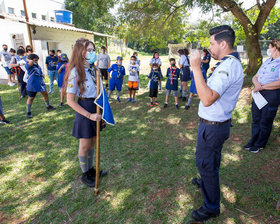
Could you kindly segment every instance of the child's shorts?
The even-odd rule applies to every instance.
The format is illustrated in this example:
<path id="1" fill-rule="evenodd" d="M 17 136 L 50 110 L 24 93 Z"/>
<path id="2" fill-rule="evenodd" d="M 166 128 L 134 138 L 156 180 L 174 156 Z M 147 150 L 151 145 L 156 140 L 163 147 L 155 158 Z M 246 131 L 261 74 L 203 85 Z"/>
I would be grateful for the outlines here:
<path id="1" fill-rule="evenodd" d="M 121 91 L 122 89 L 123 80 L 122 79 L 118 79 L 112 78 L 109 80 L 109 89 L 110 91 L 114 91 L 115 89 L 116 87 L 117 89 L 117 91 Z"/>
<path id="2" fill-rule="evenodd" d="M 102 79 L 108 80 L 108 74 L 107 69 L 100 69 L 100 71 Z"/>
<path id="3" fill-rule="evenodd" d="M 95 136 L 96 136 L 96 121 L 93 121 L 76 112 L 72 133 L 72 135 L 78 139 L 83 138 L 91 138 Z M 88 99 L 81 100 L 83 99 L 78 99 L 78 103 L 79 105 L 90 113 L 96 113 L 97 109 L 96 110 L 96 105 L 94 102 L 95 99 L 93 98 L 88 98 Z M 100 123 L 100 127 L 101 125 L 100 131 L 102 130 L 101 121 Z"/>
<path id="4" fill-rule="evenodd" d="M 138 81 L 128 81 L 128 86 L 129 90 L 137 90 L 138 88 Z"/>
<path id="5" fill-rule="evenodd" d="M 172 91 L 173 91 L 173 96 L 176 97 L 178 96 L 178 90 L 170 90 L 166 90 L 166 95 L 169 96 L 171 92 Z"/>
<path id="6" fill-rule="evenodd" d="M 150 89 L 149 96 L 149 97 L 153 98 L 151 97 L 155 97 L 156 98 L 158 94 L 158 89 Z"/>

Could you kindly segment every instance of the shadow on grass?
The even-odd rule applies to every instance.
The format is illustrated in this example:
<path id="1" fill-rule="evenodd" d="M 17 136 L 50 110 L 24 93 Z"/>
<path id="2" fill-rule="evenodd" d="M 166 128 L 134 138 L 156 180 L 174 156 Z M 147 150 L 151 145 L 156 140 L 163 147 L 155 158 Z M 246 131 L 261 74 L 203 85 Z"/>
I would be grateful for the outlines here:
<path id="1" fill-rule="evenodd" d="M 199 207 L 203 201 L 199 191 L 191 183 L 192 177 L 197 176 L 197 170 L 195 164 L 195 157 L 196 135 L 198 123 L 197 106 L 199 101 L 196 97 L 189 111 L 184 111 L 182 102 L 179 112 L 175 110 L 171 96 L 168 109 L 163 109 L 164 93 L 159 93 L 159 100 L 162 104 L 158 107 L 149 108 L 149 100 L 147 91 L 142 91 L 137 96 L 135 104 L 125 103 L 126 96 L 122 95 L 122 103 L 117 103 L 112 98 L 112 108 L 117 122 L 115 127 L 108 127 L 102 132 L 101 147 L 101 166 L 109 171 L 109 175 L 101 180 L 99 197 L 94 197 L 93 189 L 86 188 L 79 182 L 80 170 L 78 165 L 77 154 L 78 143 L 71 135 L 74 113 L 69 107 L 60 108 L 56 111 L 44 113 L 44 106 L 42 100 L 37 99 L 33 107 L 35 117 L 31 120 L 25 120 L 25 101 L 14 105 L 16 91 L 5 93 L 6 86 L 1 93 L 7 113 L 14 124 L 7 126 L 0 130 L 0 134 L 5 137 L 1 144 L 1 173 L 0 177 L 4 183 L 1 187 L 1 207 L 0 211 L 4 218 L 2 222 L 48 223 L 186 223 L 190 217 L 191 211 Z M 267 178 L 267 173 L 262 169 L 268 161 L 274 158 L 279 158 L 279 147 L 275 147 L 279 142 L 279 138 L 276 134 L 279 129 L 272 132 L 271 143 L 265 151 L 253 156 L 240 148 L 249 139 L 251 116 L 248 104 L 249 98 L 245 95 L 245 102 L 233 113 L 233 122 L 234 126 L 231 131 L 231 136 L 224 146 L 220 173 L 221 185 L 221 201 L 222 213 L 220 217 L 207 223 L 265 223 L 269 217 L 278 217 L 273 205 L 278 199 L 279 183 L 277 179 Z M 51 96 L 51 101 L 59 103 L 57 93 Z M 141 88 L 146 86 L 146 80 L 142 77 Z M 279 124 L 279 113 L 275 122 Z"/>

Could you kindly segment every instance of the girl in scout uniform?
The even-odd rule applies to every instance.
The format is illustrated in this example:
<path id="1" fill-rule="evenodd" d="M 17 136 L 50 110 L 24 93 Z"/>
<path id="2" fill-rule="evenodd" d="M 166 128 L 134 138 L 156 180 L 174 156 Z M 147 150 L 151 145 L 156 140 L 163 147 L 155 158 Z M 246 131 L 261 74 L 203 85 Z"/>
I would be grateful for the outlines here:
<path id="1" fill-rule="evenodd" d="M 96 114 L 96 105 L 94 101 L 97 96 L 96 87 L 96 68 L 94 64 L 97 58 L 96 54 L 95 45 L 87 39 L 81 38 L 76 41 L 65 77 L 65 90 L 67 94 L 67 103 L 76 113 L 72 134 L 75 138 L 79 139 L 79 145 L 78 156 L 81 169 L 83 173 L 81 179 L 83 183 L 90 187 L 95 187 L 95 170 L 93 167 L 93 157 L 96 138 L 96 121 L 101 121 L 101 115 Z M 100 176 L 106 175 L 106 172 L 100 171 Z M 74 101 L 76 96 L 79 101 Z"/>
<path id="2" fill-rule="evenodd" d="M 189 52 L 188 50 L 184 51 L 183 49 L 180 49 L 178 52 L 180 58 L 179 61 L 179 66 L 182 71 L 182 74 L 180 78 L 181 79 L 182 89 L 182 97 L 183 101 L 186 101 L 187 96 L 188 82 L 190 79 L 191 81 L 190 73 L 189 58 L 188 56 Z M 185 54 L 186 53 L 188 54 Z"/>
<path id="3" fill-rule="evenodd" d="M 256 104 L 253 99 L 252 106 L 252 136 L 248 144 L 243 147 L 251 152 L 256 153 L 265 147 L 267 143 L 272 130 L 273 122 L 277 112 L 280 101 L 280 39 L 274 39 L 269 46 L 269 50 L 271 57 L 264 62 L 257 73 L 252 79 L 254 86 L 254 92 L 259 92 L 266 100 L 268 102 L 263 108 L 259 109 Z"/>
<path id="4" fill-rule="evenodd" d="M 27 86 L 27 88 L 26 86 L 28 96 L 27 103 L 27 118 L 32 118 L 31 109 L 32 104 L 37 92 L 40 92 L 44 99 L 45 104 L 48 111 L 56 109 L 54 107 L 49 104 L 49 100 L 47 91 L 46 90 L 46 86 L 44 80 L 44 79 L 41 68 L 38 64 L 39 57 L 35 54 L 29 54 L 28 58 L 26 59 L 27 63 L 25 65 L 26 71 L 28 75 Z"/>

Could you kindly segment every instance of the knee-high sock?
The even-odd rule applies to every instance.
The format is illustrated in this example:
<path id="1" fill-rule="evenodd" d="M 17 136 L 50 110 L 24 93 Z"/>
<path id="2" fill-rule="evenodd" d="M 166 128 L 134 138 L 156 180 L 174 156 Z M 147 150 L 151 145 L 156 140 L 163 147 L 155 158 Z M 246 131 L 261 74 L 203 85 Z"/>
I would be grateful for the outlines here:
<path id="1" fill-rule="evenodd" d="M 94 150 L 94 149 L 90 149 L 88 152 L 88 169 L 91 169 L 93 166 Z"/>
<path id="2" fill-rule="evenodd" d="M 192 97 L 189 97 L 188 99 L 187 106 L 190 106 L 192 99 Z"/>
<path id="3" fill-rule="evenodd" d="M 108 97 L 109 99 L 112 93 L 111 91 L 108 91 Z"/>
<path id="4" fill-rule="evenodd" d="M 32 105 L 31 104 L 27 104 L 27 113 L 31 112 L 31 107 Z"/>
<path id="5" fill-rule="evenodd" d="M 182 97 L 186 97 L 187 95 L 187 90 L 182 90 Z"/>
<path id="6" fill-rule="evenodd" d="M 78 155 L 80 166 L 82 170 L 83 174 L 84 173 L 88 171 L 88 156 L 82 156 Z"/>
<path id="7" fill-rule="evenodd" d="M 120 91 L 117 91 L 117 97 L 120 97 Z"/>

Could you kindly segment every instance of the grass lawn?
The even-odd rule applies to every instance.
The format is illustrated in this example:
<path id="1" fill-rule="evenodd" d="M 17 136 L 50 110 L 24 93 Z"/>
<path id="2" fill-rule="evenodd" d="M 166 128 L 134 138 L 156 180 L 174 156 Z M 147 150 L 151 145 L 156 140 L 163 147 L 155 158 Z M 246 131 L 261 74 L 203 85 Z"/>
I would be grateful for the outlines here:
<path id="1" fill-rule="evenodd" d="M 16 87 L 1 86 L 0 94 L 6 115 L 13 124 L 0 126 L 0 223 L 113 223 L 120 224 L 151 223 L 155 224 L 166 223 L 188 223 L 192 210 L 201 206 L 202 198 L 199 190 L 190 183 L 193 177 L 198 176 L 195 159 L 196 136 L 198 125 L 197 109 L 199 100 L 195 98 L 189 111 L 184 111 L 182 102 L 179 112 L 175 110 L 172 97 L 168 108 L 163 110 L 164 92 L 159 94 L 160 107 L 149 108 L 147 81 L 144 74 L 141 78 L 141 90 L 138 94 L 136 104 L 126 103 L 127 95 L 123 94 L 121 103 L 117 103 L 113 94 L 112 107 L 116 122 L 114 127 L 109 126 L 102 132 L 101 147 L 101 167 L 109 171 L 109 175 L 101 180 L 99 196 L 95 198 L 93 189 L 85 187 L 80 181 L 81 172 L 77 157 L 78 141 L 71 136 L 72 128 L 75 112 L 67 106 L 63 107 L 51 112 L 46 112 L 42 98 L 39 94 L 32 107 L 33 119 L 26 119 L 26 100 L 18 101 L 17 91 Z M 251 118 L 250 107 L 250 87 L 244 86 L 236 109 L 233 113 L 233 126 L 230 138 L 224 145 L 222 162 L 220 171 L 221 191 L 221 216 L 206 222 L 210 224 L 237 224 L 280 223 L 280 213 L 275 211 L 275 207 L 280 194 L 280 112 L 275 119 L 273 131 L 266 149 L 257 154 L 242 150 L 242 146 L 249 139 Z M 55 93 L 49 97 L 52 104 L 58 107 L 59 101 L 57 88 Z"/>

